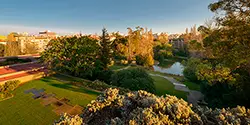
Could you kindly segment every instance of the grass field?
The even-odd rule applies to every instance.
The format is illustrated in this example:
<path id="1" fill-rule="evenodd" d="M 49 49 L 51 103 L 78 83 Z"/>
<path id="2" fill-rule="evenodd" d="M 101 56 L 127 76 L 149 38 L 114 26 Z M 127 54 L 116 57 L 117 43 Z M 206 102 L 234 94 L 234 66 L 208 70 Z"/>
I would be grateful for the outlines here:
<path id="1" fill-rule="evenodd" d="M 13 92 L 15 96 L 12 98 L 0 102 L 0 124 L 9 125 L 17 125 L 21 124 L 34 125 L 45 125 L 52 124 L 55 120 L 59 118 L 52 110 L 52 107 L 49 106 L 45 107 L 41 104 L 40 105 L 41 100 L 35 100 L 32 98 L 32 94 L 25 94 L 24 91 L 32 88 L 36 88 L 39 89 L 44 88 L 47 94 L 48 93 L 55 93 L 57 98 L 65 98 L 69 99 L 71 104 L 73 105 L 77 104 L 82 106 L 86 106 L 90 101 L 96 99 L 96 98 L 100 93 L 90 90 L 84 88 L 80 88 L 72 85 L 64 81 L 66 79 L 60 80 L 56 79 L 59 77 L 47 77 L 39 80 L 35 80 L 24 84 L 19 87 Z"/>
<path id="2" fill-rule="evenodd" d="M 147 72 L 153 74 L 157 74 L 165 76 L 172 77 L 178 81 L 186 85 L 189 89 L 194 90 L 200 91 L 200 85 L 198 83 L 194 83 L 189 81 L 185 79 L 184 80 L 184 76 L 179 76 L 170 74 L 162 73 L 150 70 L 147 70 Z"/>
<path id="3" fill-rule="evenodd" d="M 189 81 L 184 81 L 183 84 L 185 84 L 189 89 L 194 90 L 200 91 L 200 85 L 198 83 L 194 83 Z"/>
<path id="4" fill-rule="evenodd" d="M 164 78 L 157 76 L 153 76 L 151 77 L 155 80 L 154 81 L 156 88 L 156 94 L 159 96 L 168 94 L 171 95 L 175 96 L 179 98 L 184 98 L 182 99 L 187 100 L 187 94 L 189 93 L 180 91 L 174 89 L 174 85 L 170 82 Z"/>

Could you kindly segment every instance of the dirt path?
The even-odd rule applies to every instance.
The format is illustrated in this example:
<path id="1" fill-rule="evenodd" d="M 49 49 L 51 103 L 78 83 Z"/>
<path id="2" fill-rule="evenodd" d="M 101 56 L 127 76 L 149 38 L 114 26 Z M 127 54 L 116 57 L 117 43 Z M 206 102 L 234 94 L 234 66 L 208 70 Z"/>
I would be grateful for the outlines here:
<path id="1" fill-rule="evenodd" d="M 152 76 L 158 76 L 166 79 L 172 83 L 175 87 L 176 90 L 187 92 L 190 93 L 187 96 L 187 98 L 188 102 L 193 104 L 197 104 L 198 100 L 199 100 L 203 99 L 204 95 L 200 92 L 195 90 L 191 90 L 185 85 L 175 79 L 171 77 L 161 75 L 155 74 L 149 74 Z"/>

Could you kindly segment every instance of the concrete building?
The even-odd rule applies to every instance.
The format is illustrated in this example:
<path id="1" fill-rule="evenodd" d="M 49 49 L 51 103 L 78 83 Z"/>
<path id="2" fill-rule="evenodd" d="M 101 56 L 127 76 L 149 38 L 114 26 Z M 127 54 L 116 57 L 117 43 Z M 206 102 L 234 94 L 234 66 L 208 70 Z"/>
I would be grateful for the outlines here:
<path id="1" fill-rule="evenodd" d="M 46 48 L 46 46 L 51 39 L 53 39 L 57 38 L 57 37 L 56 33 L 49 31 L 45 31 L 43 32 L 39 32 L 39 35 L 28 35 L 27 33 L 23 34 L 19 34 L 15 36 L 14 35 L 15 41 L 19 41 L 20 42 L 21 52 L 24 52 L 25 49 L 28 44 L 30 45 L 34 45 L 34 47 L 38 50 L 36 51 L 41 52 L 45 50 Z"/>

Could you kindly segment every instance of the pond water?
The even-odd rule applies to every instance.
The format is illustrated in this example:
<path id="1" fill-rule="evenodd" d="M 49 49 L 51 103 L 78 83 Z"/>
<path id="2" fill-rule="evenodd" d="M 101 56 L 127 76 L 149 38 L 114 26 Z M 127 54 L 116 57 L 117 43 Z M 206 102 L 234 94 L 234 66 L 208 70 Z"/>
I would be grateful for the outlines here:
<path id="1" fill-rule="evenodd" d="M 163 73 L 167 73 L 170 74 L 183 76 L 183 72 L 184 66 L 179 62 L 175 62 L 171 67 L 167 68 L 163 68 L 157 65 L 154 65 L 153 67 L 155 72 L 156 71 Z"/>

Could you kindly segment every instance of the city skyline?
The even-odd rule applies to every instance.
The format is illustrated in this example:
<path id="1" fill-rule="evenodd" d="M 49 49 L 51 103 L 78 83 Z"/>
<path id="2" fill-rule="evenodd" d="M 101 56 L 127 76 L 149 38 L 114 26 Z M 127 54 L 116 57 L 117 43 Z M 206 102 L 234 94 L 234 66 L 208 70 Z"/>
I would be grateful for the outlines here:
<path id="1" fill-rule="evenodd" d="M 0 9 L 1 13 L 0 18 L 0 34 L 5 35 L 12 31 L 21 32 L 28 32 L 32 34 L 36 33 L 40 31 L 49 30 L 62 34 L 77 33 L 81 32 L 87 34 L 100 33 L 102 28 L 106 27 L 109 32 L 114 32 L 119 31 L 122 33 L 126 33 L 128 27 L 134 28 L 137 26 L 146 27 L 153 30 L 153 32 L 182 33 L 188 28 L 196 24 L 198 26 L 202 24 L 207 20 L 212 19 L 213 15 L 208 8 L 208 4 L 216 0 L 208 0 L 204 1 L 196 0 L 191 0 L 187 1 L 181 0 L 173 1 L 175 0 L 159 0 L 155 1 L 147 0 L 141 1 L 143 0 L 134 1 L 130 0 L 124 1 L 118 1 L 108 0 L 104 2 L 96 0 L 90 1 L 82 1 L 78 0 L 68 1 L 44 1 L 40 3 L 28 0 L 20 2 L 16 0 L 11 1 L 5 1 L 1 2 Z"/>

